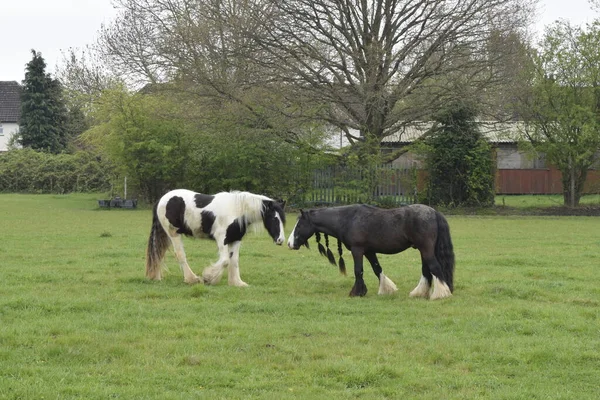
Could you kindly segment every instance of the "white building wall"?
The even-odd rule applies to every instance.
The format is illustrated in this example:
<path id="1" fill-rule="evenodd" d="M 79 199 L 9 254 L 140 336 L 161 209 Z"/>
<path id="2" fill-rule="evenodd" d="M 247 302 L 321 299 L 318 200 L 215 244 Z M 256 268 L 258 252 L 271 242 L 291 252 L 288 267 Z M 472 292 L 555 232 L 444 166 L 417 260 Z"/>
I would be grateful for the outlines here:
<path id="1" fill-rule="evenodd" d="M 8 149 L 8 144 L 13 135 L 18 132 L 20 126 L 16 123 L 0 122 L 0 152 L 7 151 Z"/>

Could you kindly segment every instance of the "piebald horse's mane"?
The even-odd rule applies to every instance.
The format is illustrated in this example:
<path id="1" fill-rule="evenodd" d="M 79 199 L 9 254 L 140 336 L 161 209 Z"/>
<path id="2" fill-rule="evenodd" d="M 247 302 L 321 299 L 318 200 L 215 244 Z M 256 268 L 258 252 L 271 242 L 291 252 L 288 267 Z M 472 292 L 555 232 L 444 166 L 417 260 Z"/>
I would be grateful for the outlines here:
<path id="1" fill-rule="evenodd" d="M 215 199 L 220 196 L 229 198 L 230 202 L 229 206 L 234 215 L 240 216 L 237 219 L 239 224 L 256 232 L 262 230 L 263 226 L 262 224 L 256 224 L 257 221 L 261 221 L 266 207 L 265 201 L 269 201 L 275 203 L 275 200 L 266 196 L 243 191 L 232 191 L 228 192 L 223 192 L 215 194 Z"/>

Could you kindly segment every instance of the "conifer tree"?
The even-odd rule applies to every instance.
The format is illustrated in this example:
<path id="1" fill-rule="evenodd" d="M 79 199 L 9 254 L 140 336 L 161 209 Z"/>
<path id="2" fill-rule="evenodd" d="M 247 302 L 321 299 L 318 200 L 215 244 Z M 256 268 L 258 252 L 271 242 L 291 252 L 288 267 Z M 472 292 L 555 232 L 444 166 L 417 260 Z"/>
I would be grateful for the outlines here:
<path id="1" fill-rule="evenodd" d="M 477 106 L 463 101 L 452 101 L 434 117 L 436 124 L 427 141 L 429 149 L 426 159 L 429 174 L 428 187 L 428 200 L 431 204 L 451 206 L 489 206 L 494 204 L 494 168 L 492 154 L 490 147 L 479 131 L 475 118 L 477 114 Z"/>
<path id="2" fill-rule="evenodd" d="M 60 82 L 45 72 L 46 64 L 41 54 L 32 49 L 33 58 L 26 66 L 25 79 L 22 83 L 23 87 L 22 94 L 20 129 L 20 144 L 24 147 L 55 153 L 59 153 L 67 148 L 65 127 L 66 117 L 66 110 L 62 95 L 62 88 Z"/>

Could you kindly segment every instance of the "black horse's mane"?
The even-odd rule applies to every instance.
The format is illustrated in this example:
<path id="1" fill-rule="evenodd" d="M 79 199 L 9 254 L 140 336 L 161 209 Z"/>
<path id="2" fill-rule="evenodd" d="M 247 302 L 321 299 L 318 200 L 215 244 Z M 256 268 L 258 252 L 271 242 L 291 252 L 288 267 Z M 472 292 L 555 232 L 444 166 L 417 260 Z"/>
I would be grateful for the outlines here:
<path id="1" fill-rule="evenodd" d="M 339 267 L 336 262 L 335 257 L 329 247 L 329 235 L 324 233 L 325 243 L 325 248 L 321 243 L 321 233 L 317 231 L 315 234 L 315 236 L 318 246 L 319 253 L 324 256 L 328 258 L 328 260 L 332 265 L 337 266 L 342 274 L 346 275 L 346 269 L 345 262 L 342 256 L 342 243 L 338 237 Z"/>

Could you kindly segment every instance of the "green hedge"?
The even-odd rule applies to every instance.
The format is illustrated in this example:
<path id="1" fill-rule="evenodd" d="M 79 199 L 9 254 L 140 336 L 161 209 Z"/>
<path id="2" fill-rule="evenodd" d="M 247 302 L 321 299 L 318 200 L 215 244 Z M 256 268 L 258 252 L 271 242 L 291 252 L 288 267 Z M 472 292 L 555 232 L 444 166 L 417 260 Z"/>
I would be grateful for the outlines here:
<path id="1" fill-rule="evenodd" d="M 0 192 L 46 193 L 93 192 L 106 191 L 110 189 L 110 180 L 112 168 L 109 164 L 98 157 L 88 152 L 82 151 L 71 154 L 52 154 L 35 151 L 31 149 L 19 149 L 0 154 Z"/>

